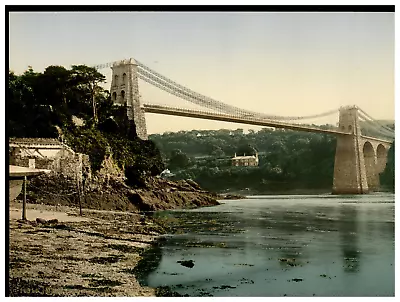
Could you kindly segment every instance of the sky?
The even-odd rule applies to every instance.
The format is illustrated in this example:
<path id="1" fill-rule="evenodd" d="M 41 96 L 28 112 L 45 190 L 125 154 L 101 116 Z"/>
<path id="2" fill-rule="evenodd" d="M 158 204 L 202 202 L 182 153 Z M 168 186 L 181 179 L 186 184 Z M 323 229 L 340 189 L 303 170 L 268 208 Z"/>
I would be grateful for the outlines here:
<path id="1" fill-rule="evenodd" d="M 394 13 L 216 13 L 183 13 L 163 12 L 145 13 L 141 12 L 45 13 L 10 13 L 9 24 L 9 68 L 18 74 L 32 66 L 35 71 L 43 71 L 48 65 L 61 65 L 67 67 L 78 64 L 95 65 L 130 58 L 135 58 L 154 70 L 195 91 L 223 102 L 246 109 L 273 115 L 294 116 L 306 116 L 324 112 L 347 105 L 356 105 L 376 119 L 394 119 Z M 179 117 L 146 114 L 148 133 L 197 129 L 235 129 L 239 128 L 259 130 L 260 127 Z M 143 82 L 139 82 L 143 102 L 193 108 L 190 104 Z M 338 114 L 329 117 L 309 121 L 317 124 L 338 123 Z M 101 69 L 107 77 L 106 89 L 111 84 L 111 69 Z"/>

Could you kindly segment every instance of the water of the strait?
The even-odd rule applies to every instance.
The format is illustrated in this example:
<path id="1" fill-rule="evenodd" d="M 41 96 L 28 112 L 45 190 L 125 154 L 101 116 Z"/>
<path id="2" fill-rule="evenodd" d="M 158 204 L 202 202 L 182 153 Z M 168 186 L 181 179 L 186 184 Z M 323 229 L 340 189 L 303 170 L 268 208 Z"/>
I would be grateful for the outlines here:
<path id="1" fill-rule="evenodd" d="M 161 259 L 157 267 L 146 276 L 144 283 L 150 287 L 170 286 L 173 291 L 192 296 L 380 296 L 395 296 L 394 194 L 384 193 L 367 195 L 347 196 L 319 195 L 315 196 L 252 196 L 245 200 L 222 201 L 223 205 L 192 210 L 167 211 L 160 214 L 171 218 L 179 228 L 179 234 L 166 235 L 166 241 L 162 243 L 160 251 Z M 191 261 L 195 264 L 192 268 L 181 265 L 178 261 Z"/>

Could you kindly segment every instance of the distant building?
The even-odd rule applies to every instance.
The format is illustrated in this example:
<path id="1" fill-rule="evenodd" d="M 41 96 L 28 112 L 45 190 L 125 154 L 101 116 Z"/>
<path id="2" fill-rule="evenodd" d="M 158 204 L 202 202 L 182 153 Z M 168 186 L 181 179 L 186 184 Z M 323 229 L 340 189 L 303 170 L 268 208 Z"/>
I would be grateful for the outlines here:
<path id="1" fill-rule="evenodd" d="M 171 177 L 176 175 L 172 173 L 171 173 L 169 169 L 165 169 L 165 170 L 161 172 L 160 177 L 165 178 Z"/>
<path id="2" fill-rule="evenodd" d="M 257 151 L 255 155 L 247 156 L 245 154 L 242 156 L 237 156 L 235 152 L 235 156 L 232 159 L 232 166 L 258 166 L 259 162 L 258 155 Z"/>

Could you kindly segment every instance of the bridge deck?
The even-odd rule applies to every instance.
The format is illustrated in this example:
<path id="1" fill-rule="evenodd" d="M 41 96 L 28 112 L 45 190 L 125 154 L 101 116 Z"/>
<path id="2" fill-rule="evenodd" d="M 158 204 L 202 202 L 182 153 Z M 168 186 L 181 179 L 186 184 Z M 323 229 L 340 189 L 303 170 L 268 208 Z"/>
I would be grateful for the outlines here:
<path id="1" fill-rule="evenodd" d="M 300 131 L 341 135 L 350 135 L 350 133 L 343 132 L 335 130 L 322 129 L 315 127 L 300 125 L 292 124 L 270 120 L 261 120 L 253 118 L 240 117 L 223 114 L 213 113 L 202 111 L 169 107 L 149 104 L 143 104 L 143 110 L 147 113 L 152 113 L 169 115 L 204 119 L 237 123 L 252 125 L 287 129 Z"/>
<path id="2" fill-rule="evenodd" d="M 383 139 L 372 137 L 361 135 L 361 139 L 362 138 L 369 141 L 375 141 L 384 143 L 391 144 L 394 142 L 392 141 L 391 141 Z"/>

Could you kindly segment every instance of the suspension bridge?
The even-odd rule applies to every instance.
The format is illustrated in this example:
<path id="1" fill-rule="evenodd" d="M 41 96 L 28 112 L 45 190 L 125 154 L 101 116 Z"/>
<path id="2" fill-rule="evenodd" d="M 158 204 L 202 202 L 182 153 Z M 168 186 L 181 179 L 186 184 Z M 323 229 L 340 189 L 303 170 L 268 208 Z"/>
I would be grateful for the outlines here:
<path id="1" fill-rule="evenodd" d="M 337 136 L 337 143 L 332 192 L 336 194 L 361 194 L 379 190 L 379 174 L 385 169 L 388 150 L 394 139 L 394 130 L 375 119 L 357 106 L 347 106 L 317 114 L 305 116 L 282 116 L 256 112 L 233 106 L 194 91 L 178 83 L 150 68 L 137 60 L 130 59 L 93 66 L 97 69 L 112 68 L 112 77 L 110 93 L 114 104 L 127 107 L 127 117 L 134 122 L 137 136 L 142 139 L 147 139 L 147 131 L 145 113 L 160 114 L 237 123 L 310 132 L 330 134 Z M 162 104 L 142 103 L 139 92 L 139 79 L 169 94 L 201 107 L 202 109 L 192 109 L 167 106 Z M 317 126 L 304 124 L 305 120 L 326 117 L 335 114 L 339 114 L 339 122 L 337 126 L 327 130 Z M 364 135 L 362 131 L 367 131 L 368 136 Z"/>

